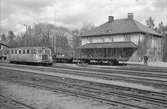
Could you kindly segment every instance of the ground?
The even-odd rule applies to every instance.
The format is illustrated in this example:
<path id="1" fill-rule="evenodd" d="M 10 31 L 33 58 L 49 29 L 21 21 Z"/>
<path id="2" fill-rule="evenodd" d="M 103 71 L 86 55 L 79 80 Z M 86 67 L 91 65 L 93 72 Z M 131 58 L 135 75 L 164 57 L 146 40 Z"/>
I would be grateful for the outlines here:
<path id="1" fill-rule="evenodd" d="M 148 62 L 148 66 L 157 67 L 167 67 L 167 62 Z M 134 65 L 132 64 L 137 65 L 144 65 L 144 62 L 132 62 L 128 61 L 127 64 L 131 64 Z"/>
<path id="2" fill-rule="evenodd" d="M 71 96 L 69 95 L 63 94 L 56 92 L 52 92 L 44 90 L 34 88 L 20 85 L 15 83 L 11 83 L 4 81 L 0 81 L 0 89 L 1 89 L 0 93 L 6 96 L 11 97 L 14 99 L 21 101 L 27 104 L 31 104 L 34 107 L 38 109 L 113 109 L 115 108 L 110 105 L 104 104 L 97 101 L 89 100 L 85 98 Z M 1 106 L 0 108 L 2 108 Z"/>

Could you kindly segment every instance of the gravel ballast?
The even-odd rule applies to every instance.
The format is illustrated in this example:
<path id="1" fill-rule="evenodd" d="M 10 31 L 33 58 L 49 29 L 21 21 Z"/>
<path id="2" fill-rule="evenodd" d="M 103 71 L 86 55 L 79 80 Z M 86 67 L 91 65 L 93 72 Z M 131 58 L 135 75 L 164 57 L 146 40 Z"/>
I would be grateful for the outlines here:
<path id="1" fill-rule="evenodd" d="M 119 107 L 116 107 L 98 102 L 98 101 L 91 100 L 84 98 L 73 96 L 68 95 L 56 92 L 53 92 L 45 90 L 35 88 L 26 86 L 23 86 L 19 84 L 7 82 L 8 81 L 0 81 L 0 94 L 2 94 L 13 99 L 20 101 L 32 106 L 37 109 L 114 109 Z"/>

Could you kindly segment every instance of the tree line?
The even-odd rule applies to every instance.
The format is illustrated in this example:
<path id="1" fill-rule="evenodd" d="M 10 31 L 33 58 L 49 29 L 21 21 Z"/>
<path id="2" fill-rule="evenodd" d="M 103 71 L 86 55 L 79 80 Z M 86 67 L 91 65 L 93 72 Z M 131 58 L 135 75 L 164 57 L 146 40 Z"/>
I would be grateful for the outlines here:
<path id="1" fill-rule="evenodd" d="M 155 26 L 154 19 L 151 17 L 149 17 L 146 21 L 146 25 L 150 28 L 161 34 L 162 34 L 162 44 L 161 42 L 162 46 L 162 61 L 163 61 L 167 62 L 167 25 L 164 25 L 163 22 L 161 22 L 157 25 L 159 26 Z"/>
<path id="2" fill-rule="evenodd" d="M 79 52 L 78 48 L 81 44 L 80 35 L 83 34 L 93 28 L 94 28 L 94 26 L 90 24 L 85 25 L 84 27 L 78 30 L 69 30 L 68 28 L 62 27 L 58 27 L 52 24 L 44 23 L 38 23 L 40 24 L 34 24 L 33 26 L 25 25 L 26 29 L 26 31 L 25 32 L 21 32 L 16 35 L 13 31 L 8 31 L 8 33 L 6 34 L 1 34 L 0 37 L 1 41 L 5 42 L 8 46 L 13 48 L 18 47 L 23 47 L 30 46 L 28 47 L 35 46 L 43 46 L 47 47 L 51 49 L 53 54 L 63 54 L 66 56 L 78 56 Z"/>

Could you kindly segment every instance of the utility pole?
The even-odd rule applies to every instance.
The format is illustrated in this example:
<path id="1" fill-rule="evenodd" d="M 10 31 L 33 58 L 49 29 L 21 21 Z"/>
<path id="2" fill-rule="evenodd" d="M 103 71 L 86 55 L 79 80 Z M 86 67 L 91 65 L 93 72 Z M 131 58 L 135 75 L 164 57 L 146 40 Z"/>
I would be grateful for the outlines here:
<path id="1" fill-rule="evenodd" d="M 57 31 L 56 31 L 54 36 L 53 37 L 53 46 L 54 54 L 57 54 L 57 44 L 56 46 L 57 42 Z"/>
<path id="2" fill-rule="evenodd" d="M 28 25 L 26 24 L 24 24 L 25 28 L 26 28 L 25 37 L 25 46 L 27 46 L 28 41 L 26 40 L 28 40 L 27 36 L 28 34 L 27 33 L 28 29 Z"/>
<path id="3" fill-rule="evenodd" d="M 53 38 L 53 54 L 55 54 L 54 43 L 54 35 Z"/>

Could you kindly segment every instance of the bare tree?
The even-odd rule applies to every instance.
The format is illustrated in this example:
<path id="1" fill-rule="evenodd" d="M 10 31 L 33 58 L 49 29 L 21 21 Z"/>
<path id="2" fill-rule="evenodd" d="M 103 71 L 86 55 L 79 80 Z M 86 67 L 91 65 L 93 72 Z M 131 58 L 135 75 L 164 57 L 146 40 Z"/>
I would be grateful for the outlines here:
<path id="1" fill-rule="evenodd" d="M 15 40 L 16 36 L 13 31 L 8 31 L 8 35 L 7 39 L 8 41 L 8 45 L 11 47 L 16 47 L 16 41 Z"/>
<path id="2" fill-rule="evenodd" d="M 160 30 L 162 34 L 163 34 L 162 46 L 163 48 L 162 47 L 163 51 L 163 56 L 162 60 L 166 62 L 167 62 L 167 25 L 162 27 L 161 26 Z M 161 31 L 161 30 L 162 30 L 163 31 Z"/>
<path id="3" fill-rule="evenodd" d="M 1 39 L 0 37 L 1 41 L 6 42 L 7 40 L 6 35 L 3 33 L 4 34 L 0 35 Z"/>
<path id="4" fill-rule="evenodd" d="M 73 31 L 72 32 L 73 36 L 72 41 L 73 41 L 72 45 L 73 49 L 73 56 L 75 57 L 79 57 L 80 53 L 79 47 L 81 46 L 80 32 L 81 31 L 75 30 Z"/>
<path id="5" fill-rule="evenodd" d="M 154 29 L 155 24 L 154 23 L 154 19 L 151 17 L 149 17 L 146 21 L 146 23 L 149 28 Z"/>

